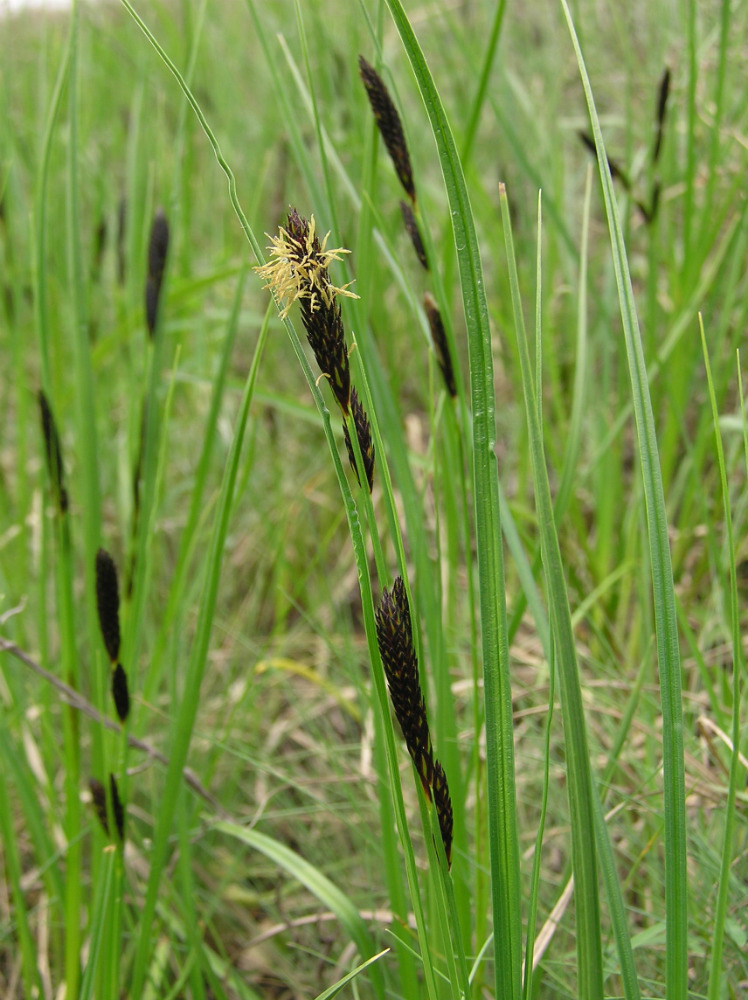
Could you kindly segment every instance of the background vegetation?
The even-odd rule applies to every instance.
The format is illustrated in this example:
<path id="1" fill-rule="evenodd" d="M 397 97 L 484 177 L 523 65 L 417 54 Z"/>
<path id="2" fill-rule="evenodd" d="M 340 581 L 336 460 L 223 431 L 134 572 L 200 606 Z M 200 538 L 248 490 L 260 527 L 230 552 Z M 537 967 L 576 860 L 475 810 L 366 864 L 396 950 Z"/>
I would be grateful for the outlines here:
<path id="1" fill-rule="evenodd" d="M 746 203 L 748 7 L 740 2 L 571 3 L 607 152 L 631 184 L 613 181 L 621 227 L 617 243 L 609 180 L 578 136 L 591 121 L 562 5 L 408 2 L 406 15 L 425 57 L 425 72 L 396 2 L 189 2 L 134 5 L 188 87 L 231 169 L 247 226 L 264 248 L 292 205 L 352 254 L 332 271 L 361 297 L 341 303 L 353 368 L 375 428 L 376 469 L 371 503 L 349 470 L 332 395 L 300 361 L 262 283 L 211 146 L 176 79 L 125 7 L 102 3 L 67 14 L 0 16 L 0 850 L 0 993 L 8 996 L 187 997 L 316 997 L 385 947 L 392 950 L 340 988 L 359 997 L 457 996 L 467 974 L 473 996 L 741 997 L 748 988 L 748 837 L 745 760 L 732 747 L 745 715 L 744 654 L 748 499 L 738 359 L 748 316 Z M 456 823 L 451 875 L 428 833 L 433 820 L 387 708 L 372 623 L 382 587 L 407 570 L 431 734 L 449 779 Z M 35 665 L 76 690 L 93 710 L 114 720 L 108 661 L 96 618 L 95 554 L 103 545 L 119 566 L 123 650 L 133 707 L 125 730 L 153 748 L 146 753 L 77 708 Z M 402 225 L 399 183 L 380 141 L 358 72 L 358 53 L 378 65 L 404 119 L 432 273 L 421 270 Z M 161 206 L 172 232 L 156 337 L 146 335 L 144 304 L 150 224 Z M 422 305 L 423 291 L 435 291 L 452 340 L 461 398 L 446 394 Z M 125 845 L 106 835 L 89 804 L 88 780 L 113 774 L 127 808 Z M 70 508 L 61 514 L 50 478 L 36 396 L 44 388 L 59 430 Z M 479 574 L 479 524 L 503 530 L 504 565 Z M 474 442 L 487 410 L 475 406 L 480 380 L 494 388 L 495 438 Z M 658 89 L 666 66 L 672 73 L 661 152 L 655 163 Z M 433 78 L 465 172 L 453 169 L 429 78 Z M 520 951 L 536 934 L 534 973 L 519 980 Z M 506 875 L 507 913 L 492 918 L 491 897 Z M 486 604 L 494 611 L 498 648 L 485 649 Z M 484 298 L 491 351 L 476 359 Z M 579 890 L 583 847 L 594 877 Z M 501 722 L 501 699 L 513 718 L 513 742 Z M 141 455 L 138 512 L 132 485 Z"/>

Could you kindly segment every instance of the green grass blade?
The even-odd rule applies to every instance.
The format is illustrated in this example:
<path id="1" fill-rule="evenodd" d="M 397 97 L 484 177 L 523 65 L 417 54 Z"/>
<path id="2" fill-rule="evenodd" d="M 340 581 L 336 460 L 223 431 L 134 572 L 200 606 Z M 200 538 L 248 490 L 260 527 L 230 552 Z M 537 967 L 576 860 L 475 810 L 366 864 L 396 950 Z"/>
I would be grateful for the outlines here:
<path id="1" fill-rule="evenodd" d="M 215 824 L 215 829 L 242 842 L 265 855 L 299 881 L 326 907 L 335 913 L 351 940 L 355 943 L 362 958 L 370 959 L 378 954 L 371 933 L 351 900 L 321 872 L 302 857 L 280 842 L 254 829 L 243 827 L 227 821 Z"/>
<path id="2" fill-rule="evenodd" d="M 603 979 L 597 869 L 594 833 L 593 790 L 579 672 L 567 591 L 547 472 L 530 352 L 524 324 L 507 197 L 504 187 L 500 184 L 500 197 L 515 327 L 518 343 L 543 560 L 547 583 L 551 625 L 557 653 L 567 767 L 574 879 L 579 995 L 590 1000 L 602 997 Z"/>
<path id="3" fill-rule="evenodd" d="M 519 858 L 516 816 L 511 694 L 508 657 L 500 510 L 496 456 L 494 451 L 495 431 L 493 367 L 487 305 L 475 227 L 464 176 L 451 129 L 433 79 L 417 39 L 399 0 L 386 0 L 413 69 L 434 133 L 451 212 L 469 343 L 474 464 L 474 493 L 486 713 L 490 856 L 491 860 L 496 996 L 518 1000 L 521 989 L 521 959 Z"/>
<path id="4" fill-rule="evenodd" d="M 269 307 L 259 335 L 250 370 L 247 378 L 223 479 L 218 510 L 216 514 L 203 587 L 197 628 L 184 681 L 184 694 L 176 714 L 170 758 L 153 841 L 150 875 L 142 915 L 133 975 L 132 996 L 138 996 L 142 990 L 150 957 L 150 944 L 159 886 L 167 851 L 172 822 L 182 781 L 181 774 L 188 752 L 200 698 L 200 688 L 206 665 L 226 538 L 241 450 L 261 357 L 269 329 L 270 311 Z"/>
<path id="5" fill-rule="evenodd" d="M 363 971 L 375 962 L 379 961 L 382 957 L 388 953 L 390 949 L 385 949 L 378 953 L 359 965 L 349 973 L 337 982 L 317 996 L 314 1000 L 330 1000 L 340 992 L 342 988 L 352 981 Z"/>
<path id="6" fill-rule="evenodd" d="M 733 654 L 732 671 L 733 677 L 732 700 L 732 748 L 721 857 L 718 892 L 715 910 L 707 1000 L 718 1000 L 722 995 L 724 933 L 727 910 L 736 815 L 736 798 L 740 765 L 740 678 L 745 666 L 741 633 L 741 624 L 738 600 L 738 587 L 731 507 L 715 391 L 702 317 L 699 315 L 700 333 L 714 427 L 715 443 L 723 500 L 730 582 L 729 591 L 730 622 Z M 744 414 L 740 359 L 737 355 L 737 371 L 740 393 L 740 413 Z"/>
<path id="7" fill-rule="evenodd" d="M 667 1000 L 686 1000 L 688 987 L 688 915 L 686 865 L 687 859 L 680 659 L 672 568 L 668 538 L 668 528 L 652 406 L 637 315 L 624 240 L 599 120 L 586 67 L 566 0 L 561 0 L 576 55 L 592 125 L 605 204 L 626 348 L 639 447 L 639 454 L 646 504 L 663 722 L 665 849 L 666 989 Z"/>

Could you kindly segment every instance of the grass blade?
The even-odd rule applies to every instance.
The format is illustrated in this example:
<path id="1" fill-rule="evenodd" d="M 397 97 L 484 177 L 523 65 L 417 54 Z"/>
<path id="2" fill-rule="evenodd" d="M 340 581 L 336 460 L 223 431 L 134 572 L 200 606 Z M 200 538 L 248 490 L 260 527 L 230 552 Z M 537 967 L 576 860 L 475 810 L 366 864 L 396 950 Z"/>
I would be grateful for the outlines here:
<path id="1" fill-rule="evenodd" d="M 455 243 L 458 250 L 460 276 L 469 345 L 474 463 L 474 494 L 479 581 L 480 613 L 485 685 L 490 854 L 494 927 L 494 947 L 497 996 L 518 1000 L 521 989 L 521 959 L 519 857 L 516 819 L 512 712 L 507 641 L 500 508 L 496 458 L 494 450 L 495 432 L 493 369 L 490 328 L 475 226 L 461 163 L 446 114 L 428 66 L 400 0 L 386 0 L 415 75 L 436 141 L 452 217 Z"/>
<path id="2" fill-rule="evenodd" d="M 665 851 L 666 987 L 667 1000 L 685 1000 L 688 993 L 688 919 L 687 904 L 685 799 L 680 659 L 673 578 L 664 495 L 652 407 L 642 344 L 624 240 L 599 120 L 586 67 L 567 2 L 561 0 L 578 63 L 594 136 L 608 224 L 629 369 L 647 517 L 663 723 Z"/>
<path id="3" fill-rule="evenodd" d="M 579 673 L 568 597 L 550 491 L 532 367 L 522 310 L 507 196 L 503 184 L 499 187 L 516 335 L 518 343 L 542 551 L 549 598 L 551 627 L 557 652 L 567 766 L 569 804 L 571 821 L 578 966 L 578 989 L 581 997 L 601 999 L 603 982 L 597 866 L 594 833 L 593 791 Z"/>
<path id="4" fill-rule="evenodd" d="M 725 821 L 712 944 L 708 989 L 708 1000 L 718 1000 L 722 993 L 724 933 L 732 862 L 732 849 L 735 826 L 735 809 L 740 761 L 740 678 L 744 665 L 738 597 L 738 586 L 733 528 L 724 453 L 719 425 L 719 417 L 703 322 L 700 314 L 699 319 L 702 346 L 714 426 L 715 442 L 723 500 L 730 582 L 729 593 L 730 620 L 733 650 L 732 731 L 732 747 L 727 800 L 725 806 Z M 740 394 L 740 411 L 744 416 L 743 396 L 739 354 L 737 366 Z"/>

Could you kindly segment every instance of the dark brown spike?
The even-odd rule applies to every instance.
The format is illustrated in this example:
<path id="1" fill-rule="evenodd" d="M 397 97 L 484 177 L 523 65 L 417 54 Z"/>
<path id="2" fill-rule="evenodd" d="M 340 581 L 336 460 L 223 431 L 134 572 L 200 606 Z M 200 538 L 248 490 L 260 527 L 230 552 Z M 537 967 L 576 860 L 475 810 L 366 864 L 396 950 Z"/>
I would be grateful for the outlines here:
<path id="1" fill-rule="evenodd" d="M 351 391 L 350 401 L 351 413 L 356 431 L 368 485 L 369 492 L 372 493 L 375 458 L 375 451 L 369 421 L 358 396 L 357 392 L 354 387 Z M 344 437 L 349 460 L 360 486 L 361 485 L 356 458 L 349 431 L 347 422 L 344 422 Z"/>
<path id="2" fill-rule="evenodd" d="M 64 482 L 64 467 L 59 436 L 53 414 L 46 396 L 43 390 L 39 390 L 38 396 L 48 471 L 58 509 L 62 515 L 68 511 L 68 497 Z"/>
<path id="3" fill-rule="evenodd" d="M 434 352 L 448 391 L 452 398 L 456 398 L 457 390 L 449 346 L 439 308 L 434 297 L 427 291 L 424 295 L 424 305 L 429 321 Z"/>
<path id="4" fill-rule="evenodd" d="M 127 218 L 127 200 L 123 195 L 118 203 L 117 220 L 117 279 L 120 286 L 124 284 L 126 273 L 126 240 Z"/>
<path id="5" fill-rule="evenodd" d="M 104 785 L 95 778 L 89 778 L 89 788 L 92 798 L 92 805 L 96 815 L 107 837 L 109 836 L 109 828 L 107 812 L 106 793 Z"/>
<path id="6" fill-rule="evenodd" d="M 99 622 L 102 635 L 112 665 L 117 662 L 119 656 L 120 642 L 119 611 L 119 593 L 116 566 L 110 554 L 101 547 L 96 555 L 96 591 Z"/>
<path id="7" fill-rule="evenodd" d="M 608 155 L 607 160 L 612 179 L 618 179 L 628 193 L 631 189 L 631 184 L 627 175 L 617 163 Z M 597 155 L 595 141 L 593 137 L 586 132 L 580 130 L 578 133 L 579 138 L 591 153 L 595 156 Z"/>
<path id="8" fill-rule="evenodd" d="M 124 842 L 125 834 L 125 810 L 119 795 L 118 788 L 114 775 L 110 773 L 110 788 L 112 809 L 112 813 L 120 842 Z"/>
<path id="9" fill-rule="evenodd" d="M 408 233 L 417 257 L 420 263 L 425 270 L 429 271 L 429 266 L 417 221 L 411 206 L 407 201 L 400 200 L 400 207 L 404 225 Z"/>
<path id="10" fill-rule="evenodd" d="M 155 334 L 161 290 L 168 252 L 169 240 L 169 225 L 163 210 L 159 209 L 154 218 L 151 229 L 148 250 L 148 272 L 145 293 L 146 318 L 149 335 L 151 339 Z"/>
<path id="11" fill-rule="evenodd" d="M 337 299 L 333 297 L 329 304 L 320 297 L 314 304 L 310 299 L 303 298 L 300 302 L 302 322 L 307 334 L 307 338 L 321 372 L 327 377 L 332 391 L 344 415 L 349 412 L 351 391 L 350 378 L 350 369 L 341 312 Z"/>
<path id="12" fill-rule="evenodd" d="M 392 161 L 401 184 L 411 201 L 415 204 L 416 196 L 411 164 L 401 120 L 398 112 L 386 86 L 377 71 L 360 54 L 359 59 L 359 69 L 378 128 Z"/>
<path id="13" fill-rule="evenodd" d="M 127 676 L 121 663 L 117 662 L 112 673 L 112 694 L 115 707 L 120 722 L 124 723 L 129 715 L 130 705 L 130 701 Z"/>
<path id="14" fill-rule="evenodd" d="M 671 76 L 669 67 L 667 66 L 659 83 L 656 117 L 656 137 L 652 160 L 653 164 L 657 163 L 660 155 L 663 138 L 667 104 L 670 86 Z"/>
<path id="15" fill-rule="evenodd" d="M 408 751 L 414 763 L 427 798 L 431 801 L 431 787 L 434 776 L 434 762 L 425 704 L 419 681 L 418 664 L 414 646 L 410 611 L 403 580 L 398 576 L 390 592 L 385 587 L 376 615 L 376 623 L 378 644 L 394 710 L 403 733 Z"/>
<path id="16" fill-rule="evenodd" d="M 453 828 L 453 812 L 446 775 L 440 762 L 437 759 L 434 763 L 432 790 L 443 843 L 448 866 L 451 867 Z"/>
<path id="17" fill-rule="evenodd" d="M 102 216 L 96 229 L 94 243 L 93 266 L 93 273 L 95 280 L 100 277 L 103 259 L 106 246 L 108 231 L 108 226 L 106 216 Z"/>

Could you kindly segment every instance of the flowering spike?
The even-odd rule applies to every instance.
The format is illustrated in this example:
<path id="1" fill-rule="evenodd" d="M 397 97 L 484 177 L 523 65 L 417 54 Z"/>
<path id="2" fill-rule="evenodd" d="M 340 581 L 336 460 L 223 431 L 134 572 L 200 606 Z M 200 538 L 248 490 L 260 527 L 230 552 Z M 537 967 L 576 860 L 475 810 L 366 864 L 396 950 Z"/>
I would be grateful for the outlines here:
<path id="1" fill-rule="evenodd" d="M 109 553 L 101 547 L 96 555 L 96 588 L 98 615 L 102 635 L 111 663 L 115 664 L 119 656 L 120 642 L 119 609 L 119 598 L 117 572 L 114 561 Z"/>
<path id="2" fill-rule="evenodd" d="M 431 787 L 434 776 L 434 762 L 425 704 L 419 681 L 417 656 L 414 647 L 410 611 L 403 580 L 399 576 L 395 581 L 391 591 L 384 589 L 379 607 L 376 612 L 376 623 L 378 644 L 395 713 L 404 735 L 408 751 L 414 763 L 427 798 L 431 800 Z"/>
<path id="3" fill-rule="evenodd" d="M 337 296 L 358 297 L 345 286 L 339 287 L 332 284 L 328 272 L 329 264 L 349 251 L 341 248 L 326 250 L 329 233 L 320 241 L 316 234 L 314 216 L 308 221 L 292 208 L 288 215 L 286 228 L 280 227 L 278 237 L 271 237 L 270 261 L 256 269 L 281 306 L 281 318 L 285 318 L 294 302 L 299 300 L 302 320 L 311 347 L 320 370 L 329 380 L 331 388 L 344 415 L 349 412 L 350 392 L 350 373 L 341 314 Z"/>

